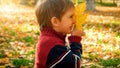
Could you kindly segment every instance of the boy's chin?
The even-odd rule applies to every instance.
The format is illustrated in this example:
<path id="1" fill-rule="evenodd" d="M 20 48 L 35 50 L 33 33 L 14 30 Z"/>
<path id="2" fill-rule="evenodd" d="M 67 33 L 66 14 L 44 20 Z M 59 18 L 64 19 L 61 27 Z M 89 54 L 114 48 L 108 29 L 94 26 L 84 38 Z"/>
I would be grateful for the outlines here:
<path id="1" fill-rule="evenodd" d="M 70 31 L 66 34 L 71 34 L 72 31 Z"/>
<path id="2" fill-rule="evenodd" d="M 63 34 L 63 35 L 70 34 L 71 34 L 71 31 L 64 33 Z"/>

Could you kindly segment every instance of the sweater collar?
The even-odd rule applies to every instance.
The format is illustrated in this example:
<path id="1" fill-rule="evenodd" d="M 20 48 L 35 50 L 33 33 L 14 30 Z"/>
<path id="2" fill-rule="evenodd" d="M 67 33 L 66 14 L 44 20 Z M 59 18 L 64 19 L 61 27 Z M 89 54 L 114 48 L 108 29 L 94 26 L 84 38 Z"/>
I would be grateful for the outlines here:
<path id="1" fill-rule="evenodd" d="M 66 35 L 63 35 L 57 32 L 51 28 L 47 27 L 45 27 L 41 30 L 41 34 L 46 35 L 58 37 L 62 40 L 65 41 L 65 39 Z"/>

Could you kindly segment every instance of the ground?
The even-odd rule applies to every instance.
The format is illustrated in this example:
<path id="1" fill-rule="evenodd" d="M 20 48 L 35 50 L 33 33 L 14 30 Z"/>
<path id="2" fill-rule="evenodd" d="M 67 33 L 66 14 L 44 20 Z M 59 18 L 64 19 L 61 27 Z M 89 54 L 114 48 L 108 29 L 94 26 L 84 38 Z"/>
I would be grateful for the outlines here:
<path id="1" fill-rule="evenodd" d="M 32 68 L 34 65 L 35 52 L 35 48 L 37 41 L 38 38 L 40 34 L 39 29 L 34 12 L 34 7 L 17 5 L 13 4 L 9 4 L 7 5 L 0 5 L 0 68 L 3 67 L 18 67 L 25 68 L 29 67 Z M 86 22 L 83 26 L 84 30 L 86 34 L 83 38 L 82 42 L 83 46 L 83 52 L 81 64 L 81 68 L 120 68 L 120 8 L 118 7 L 109 7 L 97 6 L 96 9 L 96 11 L 92 12 L 88 12 L 88 16 L 87 17 Z"/>

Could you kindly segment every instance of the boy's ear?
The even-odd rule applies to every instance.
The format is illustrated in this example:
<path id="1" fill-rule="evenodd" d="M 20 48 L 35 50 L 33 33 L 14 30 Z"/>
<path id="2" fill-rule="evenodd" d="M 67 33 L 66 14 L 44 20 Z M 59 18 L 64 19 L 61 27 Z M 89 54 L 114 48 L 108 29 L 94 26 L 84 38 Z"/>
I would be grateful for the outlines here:
<path id="1" fill-rule="evenodd" d="M 54 17 L 53 18 L 52 16 L 51 21 L 52 26 L 58 26 L 59 25 L 59 21 L 58 18 Z"/>

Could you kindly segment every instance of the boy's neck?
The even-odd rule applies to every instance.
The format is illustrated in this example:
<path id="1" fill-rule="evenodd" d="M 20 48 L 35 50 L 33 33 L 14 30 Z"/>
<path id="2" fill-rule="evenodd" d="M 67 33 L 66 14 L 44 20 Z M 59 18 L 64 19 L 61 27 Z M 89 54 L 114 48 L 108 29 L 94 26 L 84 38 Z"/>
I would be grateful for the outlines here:
<path id="1" fill-rule="evenodd" d="M 53 29 L 48 27 L 44 27 L 41 31 L 41 34 L 46 35 L 52 36 L 53 38 L 53 36 L 58 37 L 64 41 L 65 41 L 65 39 L 66 35 L 64 35 L 58 32 Z"/>

